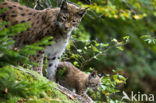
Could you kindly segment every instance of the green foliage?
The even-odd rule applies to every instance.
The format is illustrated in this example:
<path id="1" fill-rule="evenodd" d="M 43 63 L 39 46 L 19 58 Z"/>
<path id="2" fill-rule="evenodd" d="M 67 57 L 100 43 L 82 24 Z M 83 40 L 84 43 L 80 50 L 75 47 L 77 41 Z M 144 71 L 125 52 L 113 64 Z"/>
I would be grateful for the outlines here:
<path id="1" fill-rule="evenodd" d="M 27 45 L 21 49 L 20 48 L 20 53 L 21 53 L 26 56 L 30 55 L 31 54 L 36 54 L 37 49 L 38 50 L 42 50 L 45 49 L 41 46 L 44 45 L 49 45 L 53 43 L 53 41 L 48 41 L 52 39 L 52 37 L 50 36 L 48 36 L 44 38 L 40 41 L 30 45 Z M 28 53 L 28 51 L 29 51 L 29 52 Z"/>
<path id="2" fill-rule="evenodd" d="M 19 24 L 12 26 L 8 28 L 4 28 L 4 26 L 8 24 L 7 22 L 3 21 L 1 22 L 0 23 L 0 56 L 1 54 L 0 59 L 0 67 L 10 64 L 15 65 L 17 65 L 17 63 L 24 63 L 29 60 L 28 59 L 25 55 L 25 58 L 22 54 L 21 50 L 17 51 L 12 49 L 10 49 L 13 44 L 14 44 L 14 40 L 12 40 L 12 36 L 16 35 L 17 33 L 21 33 L 20 32 L 25 30 L 29 27 L 28 24 Z"/>
<path id="3" fill-rule="evenodd" d="M 154 44 L 155 46 L 156 42 L 156 39 L 150 35 L 144 35 L 140 37 L 149 44 Z"/>
<path id="4" fill-rule="evenodd" d="M 5 0 L 0 0 L 0 2 L 3 2 Z"/>
<path id="5" fill-rule="evenodd" d="M 114 103 L 122 103 L 118 97 L 117 95 L 116 97 L 116 93 L 121 92 L 118 88 L 118 86 L 120 86 L 126 83 L 126 78 L 121 75 L 118 74 L 117 71 L 113 70 L 113 72 L 114 74 L 110 76 L 111 75 L 107 74 L 103 77 L 102 77 L 101 81 L 101 85 L 100 86 L 99 91 L 95 92 L 91 90 L 89 90 L 88 94 L 98 103 L 103 103 L 103 101 L 105 101 L 109 103 L 113 102 Z"/>
<path id="6" fill-rule="evenodd" d="M 56 75 L 56 78 L 58 78 L 58 80 L 64 80 L 66 75 L 67 75 L 68 71 L 67 68 L 58 68 Z"/>
<path id="7" fill-rule="evenodd" d="M 105 55 L 107 55 L 108 52 L 113 49 L 117 48 L 121 51 L 125 50 L 124 49 L 124 45 L 128 43 L 129 41 L 129 36 L 124 36 L 122 40 L 120 41 L 119 41 L 116 39 L 111 39 L 113 40 L 109 43 L 104 43 L 100 42 L 100 43 L 95 40 L 84 40 L 86 41 L 82 40 L 79 40 L 79 37 L 82 36 L 78 34 L 78 36 L 74 35 L 73 40 L 71 40 L 70 44 L 67 49 L 66 54 L 64 55 L 62 59 L 65 60 L 69 60 L 73 61 L 73 64 L 83 70 L 87 64 L 91 64 L 89 63 L 95 60 L 97 61 L 101 61 L 100 58 Z M 77 32 L 76 30 L 75 35 Z"/>
<path id="8" fill-rule="evenodd" d="M 149 81 L 148 82 L 149 78 L 154 81 L 155 81 L 156 75 L 156 64 L 156 59 L 155 61 L 156 55 L 155 34 L 156 28 L 155 23 L 156 17 L 155 12 L 156 6 L 155 0 L 119 0 L 92 0 L 91 4 L 84 2 L 89 0 L 86 0 L 82 2 L 75 0 L 70 0 L 77 3 L 84 7 L 89 7 L 89 10 L 83 21 L 81 26 L 82 26 L 86 29 L 82 32 L 87 32 L 86 37 L 88 33 L 90 34 L 89 39 L 92 40 L 97 40 L 97 42 L 101 43 L 107 43 L 107 41 L 110 45 L 110 41 L 114 38 L 118 41 L 121 41 L 121 38 L 126 35 L 125 34 L 129 36 L 129 41 L 125 46 L 121 46 L 117 47 L 118 49 L 123 50 L 124 47 L 124 51 L 119 51 L 116 49 L 112 49 L 104 55 L 100 56 L 97 62 L 97 60 L 92 60 L 92 62 L 88 63 L 87 67 L 85 68 L 88 69 L 91 65 L 91 67 L 96 69 L 97 70 L 106 72 L 115 67 L 124 68 L 123 71 L 130 78 L 127 80 L 128 84 L 126 90 L 129 91 L 139 91 L 150 92 L 148 91 L 155 93 L 153 90 L 154 88 L 150 88 L 152 84 L 155 88 L 155 83 Z M 79 44 L 77 48 L 81 48 L 81 44 L 79 47 Z M 148 78 L 146 81 L 143 79 Z M 87 54 L 90 54 L 90 50 L 89 53 Z"/>
<path id="9" fill-rule="evenodd" d="M 153 60 L 155 57 L 155 44 L 153 44 L 155 40 L 155 25 L 153 21 L 155 17 L 155 1 L 150 0 L 146 1 L 142 1 L 140 0 L 136 1 L 132 0 L 125 1 L 121 0 L 115 1 L 112 0 L 108 1 L 99 1 L 93 0 L 93 4 L 82 5 L 84 4 L 80 3 L 78 3 L 85 7 L 90 7 L 90 9 L 83 23 L 83 26 L 86 27 L 88 33 L 90 33 L 92 39 L 95 39 L 101 42 L 110 41 L 114 38 L 118 40 L 120 40 L 122 36 L 129 35 L 130 39 L 130 41 L 123 54 L 119 53 L 119 51 L 115 50 L 110 50 L 109 57 L 103 56 L 103 58 L 101 57 L 103 64 L 107 69 L 107 67 L 116 66 L 128 69 L 126 71 L 138 76 L 135 78 L 141 78 L 147 75 L 153 77 L 155 72 L 155 68 L 151 65 L 154 65 L 155 61 L 149 62 L 145 62 L 148 61 Z M 146 45 L 144 41 L 145 40 L 151 43 L 150 45 Z M 149 35 L 148 38 L 140 38 L 144 35 Z M 122 50 L 123 46 L 119 47 L 117 47 L 121 50 Z M 134 72 L 137 70 L 139 72 Z M 143 64 L 142 66 L 139 64 Z M 136 68 L 134 69 L 131 68 Z M 139 69 L 142 68 L 141 70 Z"/>
<path id="10" fill-rule="evenodd" d="M 130 36 L 124 36 L 122 40 L 123 41 L 118 41 L 117 39 L 113 39 L 112 42 L 108 43 L 98 43 L 98 42 L 94 40 L 90 41 L 81 41 L 76 38 L 76 35 L 73 41 L 74 42 L 70 42 L 70 47 L 67 48 L 67 52 L 66 53 L 62 59 L 64 60 L 69 59 L 67 60 L 73 61 L 73 64 L 78 67 L 82 70 L 85 70 L 90 72 L 94 70 L 94 69 L 99 70 L 95 66 L 95 64 L 87 66 L 89 64 L 93 61 L 93 60 L 97 62 L 97 61 L 101 61 L 100 58 L 101 56 L 105 55 L 112 49 L 116 49 L 116 48 L 123 52 L 124 48 L 124 45 L 128 43 L 130 38 L 128 37 Z M 113 102 L 118 103 L 122 103 L 119 98 L 120 97 L 111 98 L 113 97 L 109 95 L 114 95 L 119 92 L 121 91 L 118 89 L 117 88 L 118 85 L 123 85 L 121 84 L 126 83 L 126 78 L 119 74 L 114 70 L 113 72 L 115 73 L 115 74 L 111 76 L 108 74 L 104 77 L 101 80 L 100 90 L 99 91 L 95 93 L 95 92 L 91 90 L 87 93 L 98 103 L 102 103 L 103 101 L 107 101 L 108 103 Z M 92 68 L 93 65 L 95 68 Z M 60 75 L 62 72 L 61 70 L 61 72 Z M 72 53 L 71 51 L 72 49 Z M 77 48 L 78 47 L 80 48 Z"/>
<path id="11" fill-rule="evenodd" d="M 32 63 L 29 61 L 29 57 L 30 55 L 34 55 L 36 52 L 36 50 L 41 50 L 43 49 L 42 45 L 46 45 L 51 44 L 54 42 L 49 42 L 50 39 L 52 39 L 52 37 L 47 37 L 43 38 L 40 42 L 33 43 L 35 44 L 27 45 L 25 46 L 20 49 L 16 48 L 12 48 L 14 44 L 14 40 L 12 40 L 12 37 L 21 32 L 26 30 L 26 29 L 31 26 L 29 26 L 29 23 L 16 24 L 16 25 L 11 26 L 8 28 L 4 28 L 4 26 L 8 24 L 7 22 L 4 21 L 0 22 L 0 67 L 2 66 L 9 65 L 26 64 L 24 65 Z"/>
<path id="12" fill-rule="evenodd" d="M 112 76 L 113 80 L 110 78 L 110 75 L 106 75 L 103 79 L 102 77 L 102 81 L 101 79 L 103 85 L 101 86 L 102 88 L 102 92 L 107 95 L 110 95 L 110 93 L 115 93 L 120 91 L 116 89 L 115 89 L 117 85 L 117 84 L 122 83 L 126 83 L 126 78 L 121 75 L 120 76 L 117 72 L 117 74 L 115 74 Z"/>
<path id="13" fill-rule="evenodd" d="M 14 103 L 22 101 L 24 101 L 28 103 L 43 103 L 53 103 L 54 101 L 57 103 L 62 103 L 64 102 L 73 103 L 73 102 L 67 99 L 67 97 L 57 90 L 57 87 L 55 83 L 51 82 L 45 78 L 34 72 L 29 70 L 26 70 L 21 67 L 6 66 L 2 68 L 0 68 L 0 85 L 1 83 L 0 90 L 0 101 L 3 103 Z"/>

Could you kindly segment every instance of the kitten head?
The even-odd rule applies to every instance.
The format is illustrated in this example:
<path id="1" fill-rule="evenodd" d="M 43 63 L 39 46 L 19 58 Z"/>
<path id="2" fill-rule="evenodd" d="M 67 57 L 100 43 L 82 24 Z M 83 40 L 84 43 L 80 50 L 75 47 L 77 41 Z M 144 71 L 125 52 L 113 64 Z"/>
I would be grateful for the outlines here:
<path id="1" fill-rule="evenodd" d="M 86 13 L 87 8 L 85 9 L 83 9 L 73 4 L 65 2 L 67 1 L 65 0 L 64 0 L 61 6 L 59 15 L 58 16 L 58 20 L 57 18 L 59 28 L 63 31 L 61 32 L 67 33 L 71 31 L 75 28 L 77 27 L 85 13 Z"/>
<path id="2" fill-rule="evenodd" d="M 87 86 L 91 88 L 95 91 L 97 91 L 99 88 L 101 82 L 101 78 L 99 77 L 95 71 L 94 71 L 90 74 L 89 74 L 87 82 Z"/>

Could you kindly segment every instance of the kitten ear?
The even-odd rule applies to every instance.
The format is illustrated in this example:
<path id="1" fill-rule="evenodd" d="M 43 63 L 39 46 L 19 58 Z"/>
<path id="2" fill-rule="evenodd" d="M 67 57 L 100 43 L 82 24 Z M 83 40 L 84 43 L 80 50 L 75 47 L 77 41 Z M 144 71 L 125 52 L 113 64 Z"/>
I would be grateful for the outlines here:
<path id="1" fill-rule="evenodd" d="M 63 0 L 61 7 L 61 10 L 67 10 L 67 1 L 65 0 Z"/>
<path id="2" fill-rule="evenodd" d="M 104 73 L 101 73 L 97 75 L 100 77 L 100 78 L 104 76 Z"/>
<path id="3" fill-rule="evenodd" d="M 87 12 L 88 6 L 87 8 L 81 9 L 80 10 L 78 13 L 81 17 L 85 16 L 83 15 Z"/>
<path id="4" fill-rule="evenodd" d="M 97 73 L 98 72 L 94 71 L 89 75 L 89 78 L 96 78 Z"/>

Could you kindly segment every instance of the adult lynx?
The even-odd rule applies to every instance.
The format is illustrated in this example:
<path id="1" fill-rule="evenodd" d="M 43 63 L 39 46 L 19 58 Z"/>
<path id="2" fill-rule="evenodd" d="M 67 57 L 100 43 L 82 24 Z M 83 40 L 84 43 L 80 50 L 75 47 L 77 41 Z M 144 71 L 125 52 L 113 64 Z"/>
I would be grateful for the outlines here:
<path id="1" fill-rule="evenodd" d="M 65 50 L 69 40 L 71 32 L 77 27 L 86 11 L 86 9 L 83 9 L 73 4 L 69 3 L 68 3 L 64 0 L 60 8 L 55 8 L 42 10 L 38 10 L 32 9 L 14 2 L 7 0 L 3 0 L 5 1 L 0 3 L 0 9 L 6 8 L 8 9 L 5 13 L 1 13 L 0 15 L 0 19 L 11 22 L 10 23 L 10 25 L 13 25 L 19 23 L 30 22 L 31 26 L 30 28 L 29 28 L 25 31 L 20 33 L 16 36 L 14 37 L 15 41 L 15 43 L 14 47 L 19 48 L 24 46 L 27 44 L 31 44 L 40 41 L 43 37 L 48 36 L 53 36 L 53 40 L 54 42 L 53 44 L 48 46 L 43 46 L 46 48 L 42 51 L 37 51 L 36 55 L 31 57 L 31 61 L 36 62 L 37 62 L 41 65 L 37 66 L 34 66 L 33 69 L 34 70 L 41 74 L 42 74 L 42 69 L 44 54 L 46 54 L 47 55 L 48 63 L 47 77 L 51 80 L 55 80 L 56 69 L 58 65 L 59 59 Z"/>

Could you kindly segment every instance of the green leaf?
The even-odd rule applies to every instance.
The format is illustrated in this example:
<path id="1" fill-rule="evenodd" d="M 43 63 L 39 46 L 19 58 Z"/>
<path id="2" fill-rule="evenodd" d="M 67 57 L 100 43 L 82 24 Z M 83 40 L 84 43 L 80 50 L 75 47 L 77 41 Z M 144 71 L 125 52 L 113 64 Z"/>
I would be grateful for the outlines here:
<path id="1" fill-rule="evenodd" d="M 121 46 L 117 46 L 118 49 L 122 51 L 125 49 Z"/>
<path id="2" fill-rule="evenodd" d="M 99 50 L 94 46 L 92 47 L 93 51 L 98 52 Z"/>

